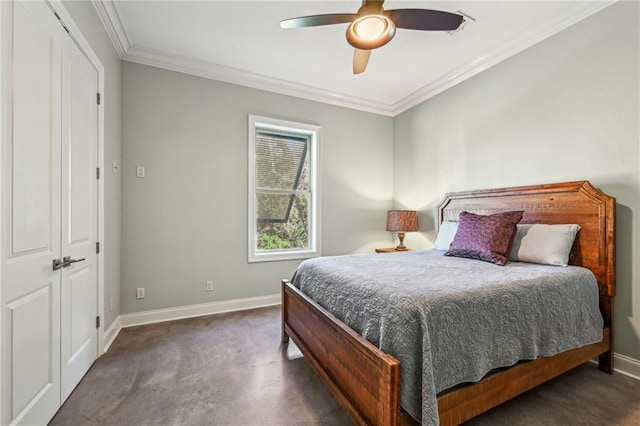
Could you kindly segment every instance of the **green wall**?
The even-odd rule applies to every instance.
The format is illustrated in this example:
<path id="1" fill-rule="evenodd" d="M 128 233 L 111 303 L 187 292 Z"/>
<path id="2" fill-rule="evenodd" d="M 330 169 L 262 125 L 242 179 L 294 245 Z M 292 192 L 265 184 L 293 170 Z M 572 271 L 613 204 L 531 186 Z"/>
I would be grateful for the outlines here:
<path id="1" fill-rule="evenodd" d="M 122 62 L 123 185 L 122 214 L 122 313 L 126 313 L 249 297 L 279 294 L 281 279 L 290 277 L 299 261 L 248 263 L 248 205 L 248 115 L 252 114 L 312 124 L 321 126 L 320 154 L 322 229 L 322 253 L 326 255 L 373 251 L 374 247 L 389 246 L 391 235 L 385 231 L 386 210 L 392 206 L 393 124 L 390 118 L 131 63 Z M 146 299 L 135 300 L 136 287 L 146 287 Z M 136 178 L 136 165 L 145 167 L 146 178 Z M 205 292 L 206 280 L 214 280 L 214 292 Z"/>
<path id="2" fill-rule="evenodd" d="M 397 205 L 421 209 L 424 213 L 421 235 L 413 235 L 413 244 L 429 249 L 434 238 L 434 208 L 446 192 L 453 191 L 579 180 L 587 180 L 617 199 L 617 288 L 615 326 L 615 351 L 621 354 L 640 360 L 640 264 L 637 260 L 640 249 L 640 82 L 639 4 L 635 2 L 620 2 L 394 118 L 394 200 Z"/>

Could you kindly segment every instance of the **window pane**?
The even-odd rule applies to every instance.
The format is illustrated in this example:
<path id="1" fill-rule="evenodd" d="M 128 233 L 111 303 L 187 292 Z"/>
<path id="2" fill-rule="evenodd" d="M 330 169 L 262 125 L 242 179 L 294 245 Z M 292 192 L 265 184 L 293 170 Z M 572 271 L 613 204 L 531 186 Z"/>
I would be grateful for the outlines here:
<path id="1" fill-rule="evenodd" d="M 287 221 L 290 215 L 290 212 L 293 206 L 293 202 L 294 196 L 289 194 L 269 194 L 259 193 L 256 194 L 257 212 L 257 219 L 258 223 L 282 223 Z"/>
<path id="2" fill-rule="evenodd" d="M 256 189 L 296 190 L 308 188 L 306 168 L 308 168 L 308 138 L 285 135 L 279 135 L 257 132 L 255 150 L 256 158 Z"/>
<path id="3" fill-rule="evenodd" d="M 279 223 L 257 219 L 257 249 L 260 251 L 271 250 L 294 249 L 305 249 L 309 248 L 308 224 L 309 198 L 307 194 L 291 196 L 287 196 L 270 194 L 260 194 L 258 198 L 259 206 L 262 200 L 266 205 L 276 206 L 288 204 L 291 199 L 291 207 L 289 216 L 286 220 Z"/>

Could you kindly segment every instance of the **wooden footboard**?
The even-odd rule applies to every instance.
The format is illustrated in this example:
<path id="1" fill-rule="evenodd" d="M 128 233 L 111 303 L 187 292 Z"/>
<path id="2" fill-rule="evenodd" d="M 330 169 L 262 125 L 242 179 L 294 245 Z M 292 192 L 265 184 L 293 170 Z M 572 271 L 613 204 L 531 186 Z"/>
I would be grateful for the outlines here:
<path id="1" fill-rule="evenodd" d="M 400 425 L 399 376 L 400 364 L 394 357 L 383 352 L 344 324 L 285 280 L 282 280 L 282 288 L 283 342 L 287 342 L 290 336 L 301 351 L 327 385 L 338 401 L 358 425 L 378 425 L 395 426 Z"/>
<path id="2" fill-rule="evenodd" d="M 392 426 L 418 424 L 405 413 L 401 417 L 400 400 L 399 363 L 396 358 L 378 349 L 292 285 L 286 280 L 282 280 L 282 340 L 285 344 L 291 337 L 336 398 L 358 425 L 378 425 Z M 539 385 L 583 363 L 609 352 L 611 347 L 610 327 L 603 331 L 603 341 L 594 344 L 564 352 L 554 356 L 520 363 L 513 367 L 491 375 L 479 382 L 459 387 L 438 397 L 438 408 L 441 425 L 457 425 Z"/>

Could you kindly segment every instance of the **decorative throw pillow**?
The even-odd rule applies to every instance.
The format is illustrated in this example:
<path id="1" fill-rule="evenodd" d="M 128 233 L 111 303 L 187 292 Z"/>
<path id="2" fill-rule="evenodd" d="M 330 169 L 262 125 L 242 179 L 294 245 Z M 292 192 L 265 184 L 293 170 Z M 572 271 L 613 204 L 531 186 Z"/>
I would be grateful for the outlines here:
<path id="1" fill-rule="evenodd" d="M 548 224 L 518 224 L 509 260 L 534 263 L 563 266 L 567 266 L 571 249 L 580 226 L 575 224 L 550 225 Z"/>
<path id="2" fill-rule="evenodd" d="M 440 226 L 435 243 L 434 244 L 434 249 L 444 251 L 448 250 L 450 245 L 453 240 L 458 228 L 458 223 L 451 221 L 443 221 Z"/>
<path id="3" fill-rule="evenodd" d="M 457 232 L 445 256 L 462 257 L 481 260 L 501 265 L 506 264 L 516 230 L 516 224 L 522 219 L 523 211 L 512 211 L 488 215 L 479 215 L 467 212 L 460 212 Z"/>

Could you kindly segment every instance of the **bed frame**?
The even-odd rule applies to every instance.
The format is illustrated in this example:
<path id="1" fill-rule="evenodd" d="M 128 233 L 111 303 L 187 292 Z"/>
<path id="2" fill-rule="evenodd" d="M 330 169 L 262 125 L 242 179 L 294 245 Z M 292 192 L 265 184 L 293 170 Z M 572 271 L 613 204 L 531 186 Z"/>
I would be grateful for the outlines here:
<path id="1" fill-rule="evenodd" d="M 439 223 L 445 220 L 457 221 L 460 211 L 488 214 L 512 210 L 525 210 L 521 223 L 579 224 L 581 228 L 571 251 L 569 264 L 587 267 L 593 271 L 598 281 L 600 293 L 600 309 L 604 320 L 603 341 L 561 353 L 554 356 L 521 362 L 512 367 L 487 376 L 479 382 L 458 387 L 438 395 L 438 408 L 441 425 L 456 425 L 482 413 L 591 359 L 598 357 L 600 370 L 613 373 L 613 299 L 615 295 L 615 199 L 597 190 L 587 181 L 572 182 L 453 193 L 447 194 L 437 208 Z M 284 279 L 282 285 L 282 342 L 286 343 L 292 339 L 356 424 L 393 426 L 417 423 L 400 408 L 400 362 L 392 356 L 381 351 Z"/>

